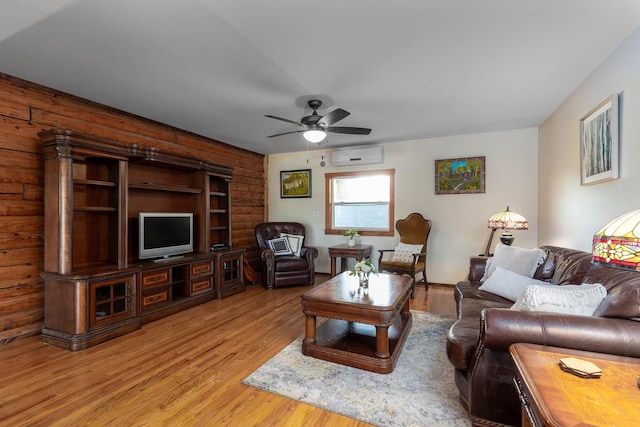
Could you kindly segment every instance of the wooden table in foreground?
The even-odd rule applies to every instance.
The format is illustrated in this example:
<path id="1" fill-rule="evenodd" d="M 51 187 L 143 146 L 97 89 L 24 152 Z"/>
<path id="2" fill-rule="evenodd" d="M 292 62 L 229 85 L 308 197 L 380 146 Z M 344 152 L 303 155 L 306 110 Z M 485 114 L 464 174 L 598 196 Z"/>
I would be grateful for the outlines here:
<path id="1" fill-rule="evenodd" d="M 625 426 L 640 425 L 640 389 L 636 383 L 640 374 L 640 359 L 530 344 L 514 344 L 509 349 L 515 363 L 516 373 L 514 380 L 518 389 L 522 406 L 522 426 Z M 587 379 L 562 371 L 558 364 L 559 358 L 574 357 L 592 362 L 602 369 L 602 377 L 595 379 Z"/>
<path id="2" fill-rule="evenodd" d="M 359 288 L 358 279 L 347 272 L 343 272 L 300 296 L 305 316 L 305 336 L 302 346 L 302 352 L 306 355 L 382 374 L 391 373 L 394 368 L 412 324 L 412 318 L 409 308 L 409 300 L 411 292 L 411 279 L 405 276 L 384 274 L 371 275 L 368 290 Z M 316 328 L 316 316 L 326 317 L 326 321 Z"/>
<path id="3" fill-rule="evenodd" d="M 331 264 L 331 277 L 336 276 L 337 272 L 336 263 L 336 258 L 341 258 L 341 270 L 342 272 L 346 271 L 348 258 L 353 258 L 357 260 L 360 260 L 371 256 L 372 249 L 372 245 L 359 245 L 349 246 L 346 244 L 340 244 L 328 248 Z"/>

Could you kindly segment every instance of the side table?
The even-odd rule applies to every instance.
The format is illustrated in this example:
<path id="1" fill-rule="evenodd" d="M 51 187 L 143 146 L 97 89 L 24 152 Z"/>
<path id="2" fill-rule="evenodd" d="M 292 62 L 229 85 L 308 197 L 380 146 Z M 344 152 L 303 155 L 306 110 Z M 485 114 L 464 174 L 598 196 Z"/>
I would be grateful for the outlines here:
<path id="1" fill-rule="evenodd" d="M 515 376 L 514 381 L 522 403 L 522 426 L 626 426 L 637 425 L 640 418 L 640 388 L 636 385 L 640 372 L 640 359 L 613 355 L 530 344 L 519 343 L 510 346 L 510 352 L 515 364 Z M 559 360 L 565 357 L 574 357 L 592 362 L 602 369 L 602 376 L 597 379 L 587 379 L 562 371 L 558 364 Z"/>
<path id="2" fill-rule="evenodd" d="M 348 246 L 346 243 L 334 246 L 328 248 L 331 261 L 331 278 L 337 275 L 336 266 L 336 258 L 341 257 L 341 271 L 345 271 L 347 267 L 347 259 L 352 258 L 359 260 L 371 256 L 372 249 L 372 245 L 362 245 Z"/>

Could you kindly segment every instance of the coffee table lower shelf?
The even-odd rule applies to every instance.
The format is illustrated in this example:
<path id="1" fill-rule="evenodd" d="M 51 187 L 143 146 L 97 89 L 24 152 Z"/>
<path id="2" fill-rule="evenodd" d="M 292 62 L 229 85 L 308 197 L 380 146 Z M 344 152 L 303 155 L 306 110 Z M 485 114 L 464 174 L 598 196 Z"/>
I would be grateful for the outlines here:
<path id="1" fill-rule="evenodd" d="M 387 374 L 393 371 L 401 351 L 412 325 L 412 317 L 409 312 L 408 315 L 400 314 L 394 317 L 393 324 L 388 328 L 390 357 L 382 358 L 375 355 L 376 345 L 376 326 L 360 323 L 334 319 L 328 319 L 317 327 L 315 343 L 302 342 L 302 353 L 309 356 L 361 369 L 383 374 Z"/>

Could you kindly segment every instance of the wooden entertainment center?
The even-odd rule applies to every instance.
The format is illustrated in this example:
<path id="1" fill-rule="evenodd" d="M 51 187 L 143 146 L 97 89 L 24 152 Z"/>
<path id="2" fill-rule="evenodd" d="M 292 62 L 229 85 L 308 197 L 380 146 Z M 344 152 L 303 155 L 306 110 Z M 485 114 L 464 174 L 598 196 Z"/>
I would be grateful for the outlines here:
<path id="1" fill-rule="evenodd" d="M 45 171 L 45 255 L 44 264 L 45 296 L 43 341 L 72 351 L 84 349 L 140 328 L 144 324 L 207 301 L 244 291 L 243 264 L 244 249 L 233 248 L 231 240 L 230 187 L 232 168 L 148 146 L 139 146 L 80 134 L 65 130 L 49 130 L 38 134 L 42 140 Z M 139 212 L 193 213 L 193 252 L 180 257 L 157 262 L 138 259 L 138 216 Z"/>

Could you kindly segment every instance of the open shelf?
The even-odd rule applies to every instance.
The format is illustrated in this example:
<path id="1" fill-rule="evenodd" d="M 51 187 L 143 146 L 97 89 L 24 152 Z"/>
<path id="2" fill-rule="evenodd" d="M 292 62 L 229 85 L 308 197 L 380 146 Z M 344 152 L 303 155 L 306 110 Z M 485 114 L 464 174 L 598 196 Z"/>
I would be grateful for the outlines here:
<path id="1" fill-rule="evenodd" d="M 200 194 L 203 190 L 199 188 L 192 188 L 180 185 L 157 184 L 153 183 L 139 183 L 129 183 L 129 188 L 148 190 L 162 191 L 183 193 L 196 194 Z"/>
<path id="2" fill-rule="evenodd" d="M 116 187 L 117 183 L 110 181 L 94 180 L 78 179 L 74 179 L 74 184 L 77 185 L 99 186 L 110 187 Z"/>
<path id="3" fill-rule="evenodd" d="M 118 208 L 112 207 L 90 206 L 83 206 L 81 207 L 74 207 L 74 211 L 99 212 L 116 212 Z"/>

